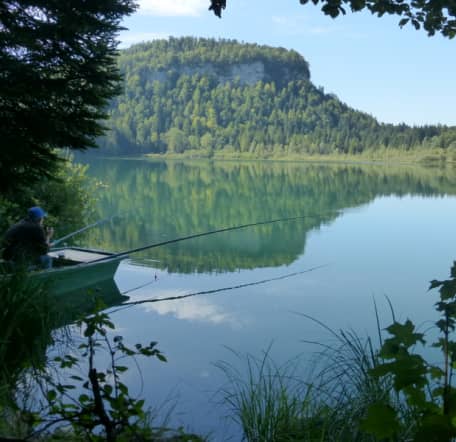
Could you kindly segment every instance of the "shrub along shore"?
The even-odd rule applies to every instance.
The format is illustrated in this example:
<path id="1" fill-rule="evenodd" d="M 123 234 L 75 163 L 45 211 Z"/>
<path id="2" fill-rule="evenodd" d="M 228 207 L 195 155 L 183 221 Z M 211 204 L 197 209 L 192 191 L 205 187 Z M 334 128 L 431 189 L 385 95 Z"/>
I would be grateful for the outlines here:
<path id="1" fill-rule="evenodd" d="M 370 150 L 357 154 L 335 153 L 322 155 L 318 154 L 286 154 L 273 152 L 259 156 L 256 152 L 214 151 L 188 150 L 182 153 L 144 154 L 144 158 L 167 159 L 202 159 L 225 160 L 250 160 L 266 161 L 264 160 L 290 162 L 288 161 L 317 162 L 339 162 L 362 163 L 368 162 L 377 163 L 396 163 L 430 165 L 430 166 L 456 163 L 456 150 L 440 149 L 426 149 L 410 150 L 406 151 L 397 149 L 380 149 L 376 150 Z"/>

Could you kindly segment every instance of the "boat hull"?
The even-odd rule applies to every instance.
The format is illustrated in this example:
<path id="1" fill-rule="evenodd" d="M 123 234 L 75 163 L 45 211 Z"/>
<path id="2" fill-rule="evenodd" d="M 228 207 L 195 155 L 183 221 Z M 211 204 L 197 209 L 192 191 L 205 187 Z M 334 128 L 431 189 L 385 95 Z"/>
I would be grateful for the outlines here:
<path id="1" fill-rule="evenodd" d="M 121 261 L 124 257 L 118 257 L 110 253 L 98 251 L 90 249 L 74 248 L 64 248 L 52 250 L 49 254 L 53 259 L 54 263 L 53 268 L 31 273 L 31 279 L 44 283 L 53 294 L 59 295 L 87 288 L 87 290 L 96 290 L 97 283 L 101 283 L 114 278 L 114 276 Z"/>

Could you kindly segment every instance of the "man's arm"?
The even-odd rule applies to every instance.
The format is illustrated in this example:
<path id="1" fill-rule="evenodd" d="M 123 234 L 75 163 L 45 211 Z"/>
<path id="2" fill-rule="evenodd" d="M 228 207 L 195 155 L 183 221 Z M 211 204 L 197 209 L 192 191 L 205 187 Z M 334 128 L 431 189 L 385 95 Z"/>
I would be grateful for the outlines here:
<path id="1" fill-rule="evenodd" d="M 51 239 L 52 239 L 54 232 L 54 231 L 53 227 L 46 227 L 45 232 L 46 242 L 49 248 L 52 244 Z"/>

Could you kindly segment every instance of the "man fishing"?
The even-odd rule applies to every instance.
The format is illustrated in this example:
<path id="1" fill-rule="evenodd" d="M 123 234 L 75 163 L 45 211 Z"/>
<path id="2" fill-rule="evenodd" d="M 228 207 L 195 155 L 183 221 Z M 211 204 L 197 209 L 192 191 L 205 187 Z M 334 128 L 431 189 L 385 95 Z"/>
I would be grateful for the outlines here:
<path id="1" fill-rule="evenodd" d="M 52 268 L 52 258 L 47 254 L 51 243 L 51 239 L 54 233 L 53 228 L 44 228 L 43 223 L 44 219 L 47 215 L 45 211 L 39 206 L 28 208 L 27 217 L 10 227 L 3 238 L 3 259 L 12 263 L 24 265 L 30 268 Z"/>

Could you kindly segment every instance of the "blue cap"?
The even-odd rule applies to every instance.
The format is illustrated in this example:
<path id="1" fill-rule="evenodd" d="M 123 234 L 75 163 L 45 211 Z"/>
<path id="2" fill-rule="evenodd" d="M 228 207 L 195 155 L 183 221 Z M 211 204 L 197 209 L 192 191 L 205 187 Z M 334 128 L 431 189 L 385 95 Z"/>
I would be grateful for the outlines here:
<path id="1" fill-rule="evenodd" d="M 28 210 L 28 216 L 33 220 L 41 219 L 42 218 L 47 216 L 47 213 L 40 207 L 36 206 L 29 209 Z"/>

